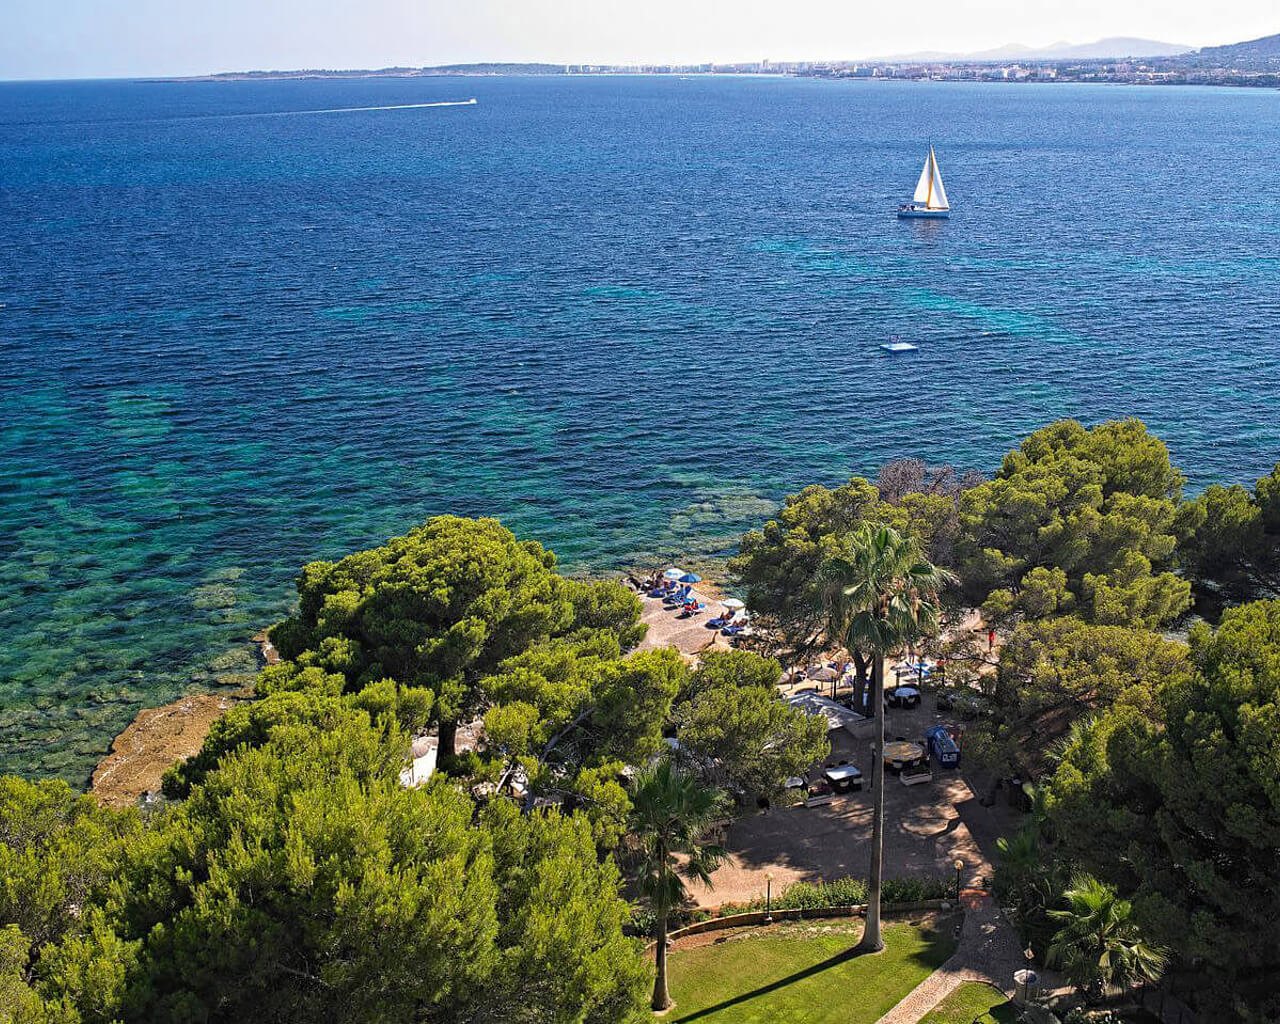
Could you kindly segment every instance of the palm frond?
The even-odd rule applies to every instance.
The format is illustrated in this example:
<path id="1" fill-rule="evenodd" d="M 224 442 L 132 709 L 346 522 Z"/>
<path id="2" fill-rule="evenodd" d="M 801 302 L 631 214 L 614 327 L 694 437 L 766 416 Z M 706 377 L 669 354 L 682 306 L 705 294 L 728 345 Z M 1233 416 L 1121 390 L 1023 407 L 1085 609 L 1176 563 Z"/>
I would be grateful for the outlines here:
<path id="1" fill-rule="evenodd" d="M 818 570 L 815 591 L 820 611 L 825 617 L 828 640 L 851 649 L 873 650 L 883 655 L 936 629 L 939 617 L 938 592 L 955 577 L 925 560 L 915 539 L 904 537 L 889 527 L 864 525 L 844 539 L 843 553 L 828 558 Z"/>

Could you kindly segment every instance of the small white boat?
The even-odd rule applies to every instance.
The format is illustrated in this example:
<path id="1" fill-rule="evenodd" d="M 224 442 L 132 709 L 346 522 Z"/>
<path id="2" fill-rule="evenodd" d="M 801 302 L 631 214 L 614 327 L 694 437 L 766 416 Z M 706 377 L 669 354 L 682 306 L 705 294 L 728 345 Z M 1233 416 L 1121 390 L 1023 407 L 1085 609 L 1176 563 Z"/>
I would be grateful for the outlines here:
<path id="1" fill-rule="evenodd" d="M 933 147 L 931 146 L 915 190 L 913 202 L 899 207 L 898 218 L 925 218 L 936 219 L 949 217 L 949 206 Z"/>
<path id="2" fill-rule="evenodd" d="M 880 347 L 887 352 L 895 353 L 913 351 L 917 351 L 919 346 L 906 342 L 894 340 L 889 342 L 881 344 Z"/>

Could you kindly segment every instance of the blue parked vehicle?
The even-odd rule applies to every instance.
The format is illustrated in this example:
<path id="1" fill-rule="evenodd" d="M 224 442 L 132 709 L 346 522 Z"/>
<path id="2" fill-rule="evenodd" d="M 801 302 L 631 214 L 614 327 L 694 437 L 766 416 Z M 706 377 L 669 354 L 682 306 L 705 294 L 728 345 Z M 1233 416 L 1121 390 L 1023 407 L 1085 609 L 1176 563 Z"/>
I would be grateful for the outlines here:
<path id="1" fill-rule="evenodd" d="M 944 767 L 959 768 L 961 755 L 960 747 L 947 727 L 938 724 L 926 730 L 925 737 L 929 753 L 937 758 L 940 765 Z"/>

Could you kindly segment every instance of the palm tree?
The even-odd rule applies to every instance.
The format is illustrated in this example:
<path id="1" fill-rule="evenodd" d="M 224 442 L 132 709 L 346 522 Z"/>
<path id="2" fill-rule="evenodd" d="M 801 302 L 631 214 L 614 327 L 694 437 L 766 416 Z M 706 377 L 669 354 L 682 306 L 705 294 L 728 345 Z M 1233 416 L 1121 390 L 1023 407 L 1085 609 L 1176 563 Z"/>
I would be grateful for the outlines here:
<path id="1" fill-rule="evenodd" d="M 1069 908 L 1049 911 L 1051 917 L 1062 923 L 1047 952 L 1046 961 L 1051 966 L 1061 966 L 1068 978 L 1088 999 L 1098 999 L 1110 985 L 1128 986 L 1136 981 L 1158 981 L 1168 960 L 1165 951 L 1144 939 L 1133 916 L 1131 902 L 1119 898 L 1114 888 L 1089 875 L 1077 875 L 1064 895 Z"/>
<path id="2" fill-rule="evenodd" d="M 710 885 L 710 874 L 724 860 L 725 852 L 721 846 L 707 841 L 708 832 L 723 810 L 724 794 L 701 783 L 694 775 L 684 772 L 665 759 L 643 770 L 635 781 L 632 796 L 632 832 L 642 851 L 641 892 L 648 898 L 655 914 L 656 974 L 652 1003 L 653 1010 L 664 1010 L 672 1006 L 667 987 L 667 935 L 669 914 L 688 896 L 681 875 Z M 683 855 L 683 863 L 676 861 L 676 855 Z"/>
<path id="3" fill-rule="evenodd" d="M 1012 839 L 1002 836 L 997 839 L 996 845 L 1000 855 L 1000 869 L 1007 874 L 1012 885 L 1016 887 L 1026 879 L 1038 875 L 1042 868 L 1039 830 L 1029 823 L 1015 833 Z"/>
<path id="4" fill-rule="evenodd" d="M 904 537 L 891 527 L 865 525 L 846 538 L 845 553 L 828 558 L 819 569 L 819 587 L 828 639 L 849 648 L 872 652 L 872 707 L 875 720 L 873 781 L 874 793 L 873 830 L 866 924 L 857 950 L 872 953 L 884 948 L 880 925 L 880 900 L 883 868 L 884 788 L 884 659 L 894 651 L 937 627 L 939 590 L 954 577 L 926 561 L 916 540 Z"/>
<path id="5" fill-rule="evenodd" d="M 1028 821 L 1012 838 L 1000 837 L 996 843 L 1000 857 L 995 873 L 996 892 L 1003 905 L 1012 907 L 1014 920 L 1023 939 L 1033 948 L 1043 948 L 1050 941 L 1054 928 L 1048 916 L 1048 908 L 1059 904 L 1066 886 L 1058 860 L 1047 860 L 1042 854 L 1040 831 L 1034 821 Z"/>

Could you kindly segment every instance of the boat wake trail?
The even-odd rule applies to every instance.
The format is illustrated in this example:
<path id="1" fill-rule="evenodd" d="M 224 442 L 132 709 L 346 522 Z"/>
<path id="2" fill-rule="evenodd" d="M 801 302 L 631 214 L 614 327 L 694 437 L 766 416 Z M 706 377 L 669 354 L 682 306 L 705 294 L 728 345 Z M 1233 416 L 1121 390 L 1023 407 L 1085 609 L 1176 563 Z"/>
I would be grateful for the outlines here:
<path id="1" fill-rule="evenodd" d="M 227 118 L 273 117 L 283 117 L 301 115 L 334 114 L 338 113 L 384 111 L 463 106 L 472 106 L 477 104 L 477 99 L 471 99 L 456 101 L 441 101 L 404 104 L 355 107 L 329 108 L 306 110 L 265 112 L 221 115 L 212 115 Z"/>
<path id="2" fill-rule="evenodd" d="M 46 124 L 56 124 L 63 127 L 109 123 L 126 125 L 131 124 L 137 125 L 163 123 L 202 122 L 200 121 L 264 118 L 279 118 L 303 115 L 322 115 L 359 112 L 389 111 L 444 107 L 476 106 L 478 101 L 474 98 L 464 100 L 442 101 L 404 104 L 298 110 L 175 115 L 147 118 L 139 120 L 129 119 L 103 121 L 60 121 L 54 122 L 28 121 L 0 122 L 4 126 L 16 125 L 27 126 Z"/>

